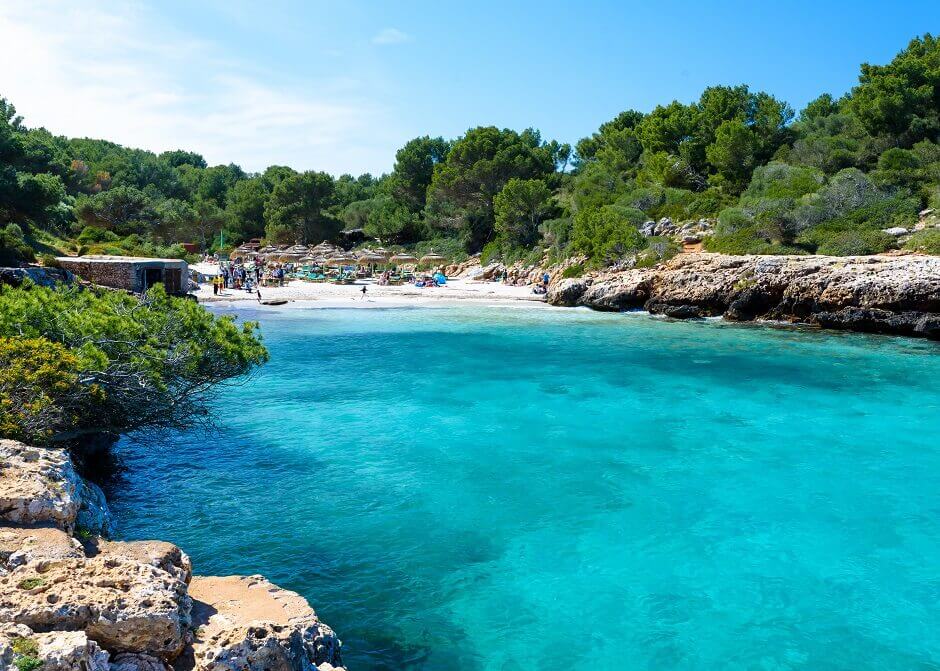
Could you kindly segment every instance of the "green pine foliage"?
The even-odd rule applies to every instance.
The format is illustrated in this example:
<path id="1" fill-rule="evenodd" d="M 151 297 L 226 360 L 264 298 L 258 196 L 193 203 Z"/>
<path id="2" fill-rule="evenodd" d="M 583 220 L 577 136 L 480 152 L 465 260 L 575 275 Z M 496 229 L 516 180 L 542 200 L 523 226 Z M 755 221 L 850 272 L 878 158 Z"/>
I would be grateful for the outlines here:
<path id="1" fill-rule="evenodd" d="M 254 323 L 236 324 L 231 317 L 214 316 L 193 301 L 169 296 L 158 284 L 141 298 L 108 290 L 94 291 L 77 287 L 46 288 L 27 284 L 17 288 L 4 287 L 0 293 L 0 436 L 40 443 L 58 443 L 94 433 L 116 434 L 143 429 L 187 427 L 207 418 L 207 393 L 216 385 L 245 374 L 268 359 Z"/>
<path id="2" fill-rule="evenodd" d="M 253 175 L 232 164 L 209 166 L 201 155 L 183 149 L 156 154 L 101 140 L 64 138 L 24 124 L 11 103 L 0 97 L 0 263 L 32 262 L 37 234 L 77 239 L 70 251 L 180 256 L 179 242 L 195 242 L 207 249 L 260 237 L 271 243 L 341 241 L 343 231 L 355 230 L 390 247 L 450 249 L 454 256 L 486 250 L 488 259 L 527 258 L 539 249 L 555 260 L 575 252 L 590 254 L 595 265 L 647 248 L 651 242 L 632 233 L 647 220 L 716 218 L 721 222 L 706 248 L 737 253 L 856 253 L 885 250 L 895 243 L 879 231 L 892 226 L 911 227 L 921 209 L 940 205 L 940 41 L 929 33 L 910 42 L 889 64 L 862 64 L 857 86 L 839 99 L 824 93 L 797 113 L 783 100 L 744 85 L 707 87 L 694 101 L 671 101 L 645 113 L 627 109 L 572 146 L 542 139 L 538 131 L 475 127 L 454 140 L 424 136 L 408 141 L 397 153 L 389 175 L 335 176 L 276 165 Z M 925 233 L 907 246 L 924 252 L 936 249 Z"/>

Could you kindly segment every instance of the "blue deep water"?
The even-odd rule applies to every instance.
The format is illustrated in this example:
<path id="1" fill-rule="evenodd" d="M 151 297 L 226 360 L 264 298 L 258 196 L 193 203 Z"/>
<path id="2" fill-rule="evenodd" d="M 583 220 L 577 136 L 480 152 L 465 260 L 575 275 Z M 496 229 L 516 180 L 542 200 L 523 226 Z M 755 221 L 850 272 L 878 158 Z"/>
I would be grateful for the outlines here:
<path id="1" fill-rule="evenodd" d="M 636 315 L 472 306 L 406 309 L 238 309 L 241 317 L 260 320 L 272 360 L 258 374 L 218 395 L 219 429 L 215 435 L 188 433 L 157 444 L 145 437 L 119 443 L 125 477 L 110 493 L 121 537 L 170 539 L 189 551 L 198 574 L 260 573 L 304 595 L 344 641 L 344 656 L 351 669 L 492 670 L 887 670 L 940 669 L 940 345 L 924 341 L 705 322 L 677 323 Z"/>

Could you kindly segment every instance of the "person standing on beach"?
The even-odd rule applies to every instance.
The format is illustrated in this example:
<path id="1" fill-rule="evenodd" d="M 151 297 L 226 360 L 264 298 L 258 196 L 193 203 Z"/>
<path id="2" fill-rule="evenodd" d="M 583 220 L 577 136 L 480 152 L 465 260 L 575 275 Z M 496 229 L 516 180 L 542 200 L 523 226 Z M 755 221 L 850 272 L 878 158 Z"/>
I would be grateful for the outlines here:
<path id="1" fill-rule="evenodd" d="M 363 300 L 365 299 L 367 291 L 367 286 L 364 285 L 361 290 Z"/>

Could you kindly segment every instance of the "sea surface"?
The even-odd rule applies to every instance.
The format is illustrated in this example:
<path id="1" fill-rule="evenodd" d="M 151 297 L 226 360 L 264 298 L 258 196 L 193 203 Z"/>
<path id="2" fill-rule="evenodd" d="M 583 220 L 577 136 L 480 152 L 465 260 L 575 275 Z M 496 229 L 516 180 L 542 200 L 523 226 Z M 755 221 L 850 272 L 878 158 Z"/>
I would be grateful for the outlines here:
<path id="1" fill-rule="evenodd" d="M 240 317 L 260 320 L 272 361 L 251 378 L 222 392 L 214 403 L 220 419 L 217 433 L 125 439 L 117 451 L 126 471 L 109 493 L 121 537 L 171 539 L 188 551 L 199 575 L 261 574 L 304 595 L 344 641 L 344 658 L 351 669 L 492 670 L 940 670 L 940 344 L 916 340 L 709 322 L 672 322 L 639 315 L 474 305 L 405 309 L 237 309 Z"/>

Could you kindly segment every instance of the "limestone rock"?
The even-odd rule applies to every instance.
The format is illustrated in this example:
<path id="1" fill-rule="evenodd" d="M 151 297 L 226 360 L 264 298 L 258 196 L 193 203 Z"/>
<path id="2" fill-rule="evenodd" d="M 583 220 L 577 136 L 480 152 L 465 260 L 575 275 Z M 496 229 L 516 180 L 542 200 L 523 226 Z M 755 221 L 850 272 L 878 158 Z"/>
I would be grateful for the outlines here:
<path id="1" fill-rule="evenodd" d="M 43 662 L 42 671 L 109 671 L 109 654 L 100 648 L 97 642 L 88 638 L 84 632 L 78 631 L 56 631 L 47 633 L 36 634 L 34 638 L 38 646 L 38 656 Z"/>
<path id="2" fill-rule="evenodd" d="M 121 557 L 136 560 L 163 570 L 179 580 L 188 584 L 192 576 L 192 568 L 190 558 L 177 546 L 171 543 L 163 541 L 113 541 L 99 540 L 93 549 L 98 557 Z"/>
<path id="3" fill-rule="evenodd" d="M 0 440 L 0 522 L 8 524 L 40 526 L 53 526 L 72 532 L 80 505 L 79 492 L 82 482 L 66 452 L 62 450 L 31 447 L 19 442 L 10 440 Z"/>
<path id="4" fill-rule="evenodd" d="M 162 570 L 136 560 L 114 556 L 82 559 L 68 558 L 57 561 L 42 559 L 17 567 L 0 578 L 0 620 L 29 626 L 34 629 L 82 631 L 110 651 L 146 652 L 167 658 L 175 657 L 184 646 L 191 606 L 185 583 Z"/>
<path id="5" fill-rule="evenodd" d="M 18 661 L 30 658 L 42 662 L 41 671 L 110 671 L 108 661 L 109 655 L 81 631 L 57 631 L 45 633 L 36 633 L 24 625 L 7 624 L 0 626 L 0 670 L 15 669 Z"/>
<path id="6" fill-rule="evenodd" d="M 41 559 L 54 561 L 69 558 L 79 558 L 84 556 L 81 544 L 62 530 L 54 528 L 18 528 L 0 527 L 0 572 L 8 571 L 32 561 Z"/>
<path id="7" fill-rule="evenodd" d="M 547 297 L 548 302 L 553 305 L 564 306 L 574 306 L 578 304 L 590 285 L 590 280 L 585 278 L 571 278 L 563 279 L 550 285 Z"/>
<path id="8" fill-rule="evenodd" d="M 76 519 L 76 526 L 96 535 L 110 537 L 114 532 L 111 514 L 104 494 L 98 486 L 86 480 L 82 480 L 79 496 L 80 504 Z"/>
<path id="9" fill-rule="evenodd" d="M 882 229 L 882 232 L 888 235 L 895 237 L 900 237 L 908 234 L 909 232 L 907 228 L 901 227 L 890 227 L 892 228 Z"/>
<path id="10" fill-rule="evenodd" d="M 550 286 L 547 300 L 554 305 L 584 305 L 602 310 L 634 308 L 643 298 L 651 311 L 682 318 L 715 315 L 722 315 L 737 321 L 763 318 L 814 323 L 829 327 L 940 338 L 940 329 L 935 325 L 940 318 L 940 258 L 922 255 L 853 257 L 799 256 L 732 256 L 704 253 L 685 253 L 656 268 L 613 271 L 597 274 L 588 279 L 559 281 Z"/>
<path id="11" fill-rule="evenodd" d="M 633 269 L 618 273 L 616 281 L 591 284 L 578 300 L 582 304 L 589 305 L 597 310 L 616 311 L 637 308 L 643 305 L 649 296 L 650 286 L 646 273 L 640 270 Z"/>
<path id="12" fill-rule="evenodd" d="M 70 284 L 74 282 L 75 278 L 73 274 L 67 270 L 55 268 L 30 266 L 21 268 L 0 267 L 0 284 L 6 284 L 12 286 L 20 286 L 24 281 L 28 280 L 37 285 L 51 288 L 57 284 Z"/>
<path id="13" fill-rule="evenodd" d="M 190 593 L 194 601 L 193 622 L 195 629 L 192 651 L 195 668 L 201 671 L 308 671 L 314 667 L 322 669 L 341 668 L 340 641 L 329 627 L 321 623 L 305 599 L 295 593 L 278 588 L 260 576 L 196 577 L 190 583 Z"/>
<path id="14" fill-rule="evenodd" d="M 171 671 L 172 667 L 163 660 L 145 653 L 118 653 L 111 661 L 109 671 Z"/>

